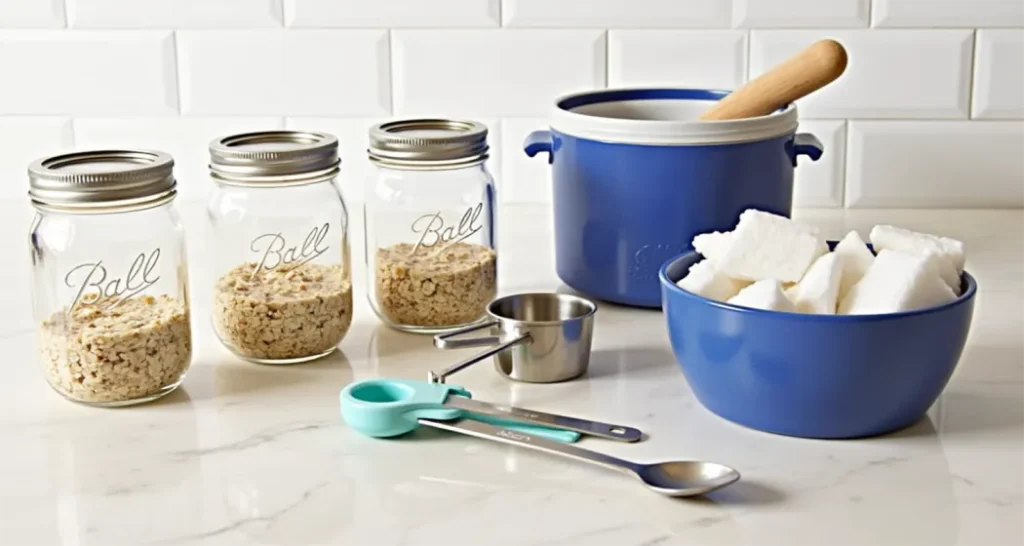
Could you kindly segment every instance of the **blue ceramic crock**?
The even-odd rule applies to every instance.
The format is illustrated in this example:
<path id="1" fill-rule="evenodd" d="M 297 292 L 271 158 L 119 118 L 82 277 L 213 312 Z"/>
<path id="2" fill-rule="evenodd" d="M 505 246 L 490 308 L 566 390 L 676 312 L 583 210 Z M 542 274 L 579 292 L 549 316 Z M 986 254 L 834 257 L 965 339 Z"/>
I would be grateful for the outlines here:
<path id="1" fill-rule="evenodd" d="M 692 251 L 665 264 L 660 273 L 666 319 L 672 348 L 685 377 L 699 402 L 717 416 L 756 430 L 798 437 L 829 439 L 869 437 L 900 430 L 921 419 L 942 393 L 957 365 L 968 338 L 977 290 L 976 280 L 966 272 L 962 275 L 961 295 L 953 302 L 930 308 L 881 315 L 819 315 L 778 312 L 746 308 L 710 300 L 679 288 L 676 284 L 702 256 Z"/>
<path id="2" fill-rule="evenodd" d="M 791 212 L 794 171 L 799 154 L 819 159 L 823 145 L 811 134 L 797 134 L 797 112 L 795 104 L 767 116 L 729 121 L 696 121 L 697 116 L 729 92 L 692 89 L 612 89 L 573 94 L 556 99 L 549 130 L 532 132 L 523 145 L 528 156 L 547 151 L 552 168 L 556 267 L 560 279 L 574 289 L 595 298 L 625 305 L 653 308 L 662 306 L 657 270 L 666 260 L 687 250 L 696 233 L 731 230 L 743 209 L 754 208 L 790 217 Z"/>

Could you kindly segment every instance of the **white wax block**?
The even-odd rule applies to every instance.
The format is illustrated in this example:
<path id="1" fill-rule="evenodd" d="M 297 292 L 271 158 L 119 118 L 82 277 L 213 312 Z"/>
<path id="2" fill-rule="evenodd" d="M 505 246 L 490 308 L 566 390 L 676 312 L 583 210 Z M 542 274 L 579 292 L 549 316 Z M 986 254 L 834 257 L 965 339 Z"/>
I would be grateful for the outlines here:
<path id="1" fill-rule="evenodd" d="M 799 312 L 813 314 L 835 314 L 840 284 L 844 269 L 842 256 L 835 253 L 827 253 L 816 260 L 808 270 L 801 281 L 785 291 L 786 296 L 791 300 Z"/>
<path id="2" fill-rule="evenodd" d="M 797 312 L 796 308 L 784 293 L 782 283 L 774 279 L 766 279 L 754 283 L 744 288 L 736 295 L 727 301 L 727 303 L 746 307 L 785 312 Z"/>
<path id="3" fill-rule="evenodd" d="M 732 240 L 733 232 L 721 232 L 716 231 L 702 234 L 700 234 L 694 237 L 692 244 L 695 250 L 704 257 L 714 262 L 718 261 L 728 248 Z"/>
<path id="4" fill-rule="evenodd" d="M 839 289 L 838 297 L 840 301 L 846 296 L 852 286 L 858 282 L 874 261 L 874 255 L 856 231 L 850 231 L 834 248 L 833 253 L 840 256 L 843 271 Z"/>
<path id="5" fill-rule="evenodd" d="M 959 295 L 960 291 L 960 277 L 953 263 L 948 255 L 940 252 L 928 250 L 918 255 L 924 257 L 927 261 L 928 267 L 934 270 L 947 285 L 955 295 Z"/>
<path id="6" fill-rule="evenodd" d="M 878 245 L 874 240 L 879 239 L 883 245 L 902 246 L 909 246 L 915 242 L 920 244 L 924 241 L 926 245 L 936 251 L 949 257 L 958 274 L 964 270 L 964 264 L 967 259 L 964 249 L 964 242 L 931 234 L 925 234 L 893 225 L 876 225 L 871 231 L 871 244 Z M 896 248 L 892 250 L 900 250 Z"/>
<path id="7" fill-rule="evenodd" d="M 877 251 L 881 248 L 891 248 L 896 251 L 901 249 L 897 246 L 909 247 L 918 245 L 924 248 L 929 248 L 948 257 L 956 269 L 957 274 L 961 273 L 965 264 L 966 257 L 963 243 L 956 239 L 924 233 L 914 231 L 889 225 L 876 225 L 869 236 Z"/>
<path id="8" fill-rule="evenodd" d="M 751 209 L 741 215 L 727 250 L 716 263 L 720 271 L 733 278 L 751 281 L 770 279 L 792 283 L 798 282 L 813 262 L 820 256 L 828 252 L 827 245 L 815 227 L 798 224 L 784 217 Z"/>
<path id="9" fill-rule="evenodd" d="M 750 222 L 771 223 L 788 226 L 808 232 L 818 234 L 818 229 L 814 226 L 796 222 L 791 219 L 784 216 L 755 209 L 746 209 L 739 217 L 738 223 Z"/>
<path id="10" fill-rule="evenodd" d="M 852 287 L 849 293 L 839 304 L 839 314 L 847 315 L 892 313 L 930 307 L 953 301 L 956 297 L 952 290 L 947 286 L 928 262 L 928 257 L 899 251 L 884 249 L 876 257 L 873 263 L 861 280 Z"/>
<path id="11" fill-rule="evenodd" d="M 929 261 L 929 267 L 933 267 L 955 294 L 959 294 L 960 284 L 959 270 L 956 265 L 956 260 L 963 257 L 962 250 L 959 258 L 946 251 L 947 246 L 934 236 L 887 225 L 878 225 L 873 228 L 869 236 L 877 251 L 885 249 L 900 251 L 927 257 Z"/>
<path id="12" fill-rule="evenodd" d="M 711 299 L 724 302 L 735 295 L 743 288 L 744 284 L 729 278 L 718 271 L 710 260 L 705 259 L 691 266 L 686 276 L 677 282 L 677 286 L 692 293 Z"/>

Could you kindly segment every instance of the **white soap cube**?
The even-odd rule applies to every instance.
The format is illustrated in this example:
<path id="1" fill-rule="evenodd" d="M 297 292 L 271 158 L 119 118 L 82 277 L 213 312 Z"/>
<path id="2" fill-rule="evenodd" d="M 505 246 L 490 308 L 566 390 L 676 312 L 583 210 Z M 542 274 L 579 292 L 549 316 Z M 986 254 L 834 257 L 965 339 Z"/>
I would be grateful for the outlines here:
<path id="1" fill-rule="evenodd" d="M 716 263 L 720 271 L 733 278 L 751 281 L 775 279 L 781 282 L 794 283 L 799 281 L 810 266 L 818 257 L 828 252 L 828 247 L 815 228 L 797 223 L 785 217 L 750 209 L 742 213 L 727 250 Z"/>
<path id="2" fill-rule="evenodd" d="M 946 251 L 947 247 L 954 248 L 954 244 L 946 245 L 937 237 L 887 225 L 878 225 L 873 228 L 869 236 L 877 251 L 885 249 L 900 251 L 926 257 L 929 265 L 939 274 L 955 294 L 960 294 L 960 269 L 956 266 L 958 259 L 962 265 L 962 245 L 957 256 Z"/>
<path id="3" fill-rule="evenodd" d="M 957 274 L 963 271 L 966 257 L 963 243 L 955 239 L 918 232 L 889 225 L 877 225 L 873 229 L 869 237 L 876 249 L 886 248 L 908 251 L 912 248 L 929 249 L 947 257 L 956 270 Z"/>
<path id="4" fill-rule="evenodd" d="M 874 261 L 874 255 L 856 231 L 850 231 L 834 248 L 833 253 L 841 256 L 841 261 L 843 271 L 840 283 L 838 297 L 840 301 L 846 296 L 852 286 L 858 282 Z"/>
<path id="5" fill-rule="evenodd" d="M 736 295 L 726 302 L 739 306 L 784 312 L 797 312 L 796 308 L 784 293 L 782 283 L 774 279 L 764 279 L 756 282 L 744 288 Z"/>
<path id="6" fill-rule="evenodd" d="M 842 256 L 835 253 L 827 253 L 819 258 L 813 263 L 799 283 L 784 292 L 795 306 L 798 312 L 813 314 L 835 314 L 837 306 L 837 300 L 844 269 Z"/>
<path id="7" fill-rule="evenodd" d="M 956 296 L 928 263 L 928 257 L 884 248 L 876 257 L 874 261 L 861 280 L 852 287 L 849 293 L 839 304 L 839 313 L 844 315 L 893 313 L 940 305 L 954 300 Z"/>
<path id="8" fill-rule="evenodd" d="M 732 232 L 721 232 L 715 231 L 707 233 L 701 234 L 694 237 L 692 244 L 695 250 L 704 257 L 714 262 L 718 261 L 728 248 L 731 243 L 733 234 Z"/>
<path id="9" fill-rule="evenodd" d="M 736 295 L 743 287 L 745 283 L 733 280 L 717 271 L 710 260 L 705 259 L 691 266 L 686 276 L 677 282 L 677 286 L 692 293 L 711 299 L 723 302 Z"/>

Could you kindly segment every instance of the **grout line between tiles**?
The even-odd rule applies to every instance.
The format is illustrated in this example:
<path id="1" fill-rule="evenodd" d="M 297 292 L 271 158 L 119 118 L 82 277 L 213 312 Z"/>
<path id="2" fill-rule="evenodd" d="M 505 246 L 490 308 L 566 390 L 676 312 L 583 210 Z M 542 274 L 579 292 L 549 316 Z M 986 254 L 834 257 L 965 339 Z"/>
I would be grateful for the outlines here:
<path id="1" fill-rule="evenodd" d="M 604 70 L 603 75 L 603 87 L 607 89 L 610 85 L 609 78 L 610 50 L 610 29 L 605 29 L 604 34 L 604 53 L 603 66 Z"/>
<path id="2" fill-rule="evenodd" d="M 395 115 L 395 95 L 396 91 L 395 80 L 395 61 L 393 34 L 393 29 L 387 28 L 388 54 L 387 64 L 388 76 L 389 97 L 388 112 L 389 117 Z"/>
<path id="3" fill-rule="evenodd" d="M 842 155 L 843 160 L 839 170 L 840 182 L 840 192 L 839 197 L 840 199 L 839 208 L 846 208 L 846 195 L 847 173 L 847 165 L 849 161 L 849 120 L 843 120 L 842 125 L 843 135 L 842 144 L 844 153 Z"/>
<path id="4" fill-rule="evenodd" d="M 752 47 L 753 29 L 748 29 L 746 32 L 746 48 L 745 71 L 745 82 L 750 80 L 752 68 Z"/>
<path id="5" fill-rule="evenodd" d="M 846 120 L 844 123 L 845 128 L 844 139 L 843 138 L 845 148 L 843 172 L 843 190 L 841 200 L 843 209 L 851 208 L 848 196 L 850 189 L 849 183 L 850 181 L 850 172 L 854 163 L 850 161 L 852 149 L 852 134 L 850 120 Z"/>
<path id="6" fill-rule="evenodd" d="M 178 116 L 183 116 L 183 101 L 184 91 L 181 79 L 181 71 L 179 59 L 179 50 L 178 31 L 176 30 L 171 32 L 173 60 L 172 58 L 176 97 L 176 107 Z"/>
<path id="7" fill-rule="evenodd" d="M 969 74 L 967 96 L 967 117 L 969 121 L 975 118 L 974 98 L 974 94 L 977 87 L 977 73 L 979 62 L 979 29 L 974 29 L 971 42 L 972 50 L 969 57 L 971 64 Z"/>
<path id="8" fill-rule="evenodd" d="M 70 148 L 73 150 L 77 149 L 78 144 L 77 131 L 77 124 L 78 118 L 74 116 L 68 115 L 68 127 L 70 131 L 71 137 Z"/>

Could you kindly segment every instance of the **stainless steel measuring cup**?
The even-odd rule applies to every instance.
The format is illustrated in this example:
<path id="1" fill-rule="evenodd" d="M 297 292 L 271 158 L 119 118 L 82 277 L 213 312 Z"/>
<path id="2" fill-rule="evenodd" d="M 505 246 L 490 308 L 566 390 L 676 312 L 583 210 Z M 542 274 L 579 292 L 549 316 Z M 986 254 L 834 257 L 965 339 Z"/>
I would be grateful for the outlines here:
<path id="1" fill-rule="evenodd" d="M 583 375 L 589 366 L 594 318 L 597 308 L 594 302 L 577 296 L 555 293 L 522 293 L 495 299 L 487 307 L 489 321 L 446 334 L 435 336 L 434 343 L 437 348 L 448 349 L 494 345 L 485 351 L 471 358 L 453 365 L 439 373 L 430 372 L 428 379 L 432 382 L 444 383 L 446 377 L 493 355 L 496 370 L 505 377 L 518 381 L 534 383 L 551 383 L 569 380 Z M 490 328 L 491 335 L 476 338 L 452 339 L 458 336 Z"/>

